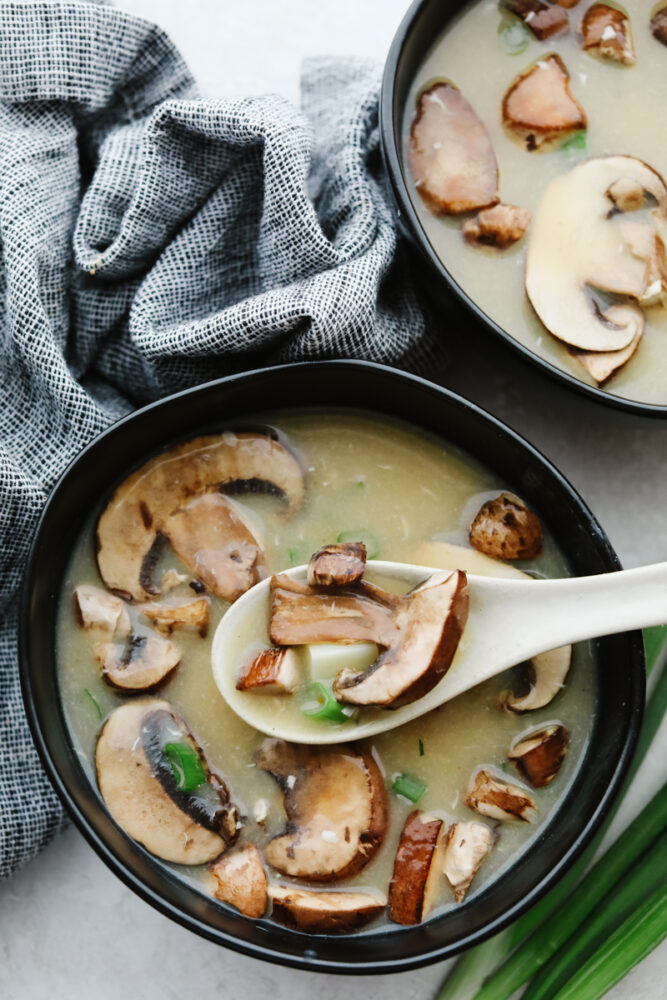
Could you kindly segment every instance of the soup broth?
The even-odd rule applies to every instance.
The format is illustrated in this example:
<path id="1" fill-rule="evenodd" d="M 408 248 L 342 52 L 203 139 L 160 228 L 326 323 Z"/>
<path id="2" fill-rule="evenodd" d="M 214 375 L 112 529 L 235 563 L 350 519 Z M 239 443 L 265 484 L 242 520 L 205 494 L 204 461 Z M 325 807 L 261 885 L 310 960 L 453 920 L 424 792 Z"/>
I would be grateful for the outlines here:
<path id="1" fill-rule="evenodd" d="M 417 562 L 420 544 L 433 539 L 466 546 L 469 523 L 482 501 L 505 487 L 496 476 L 453 447 L 428 434 L 388 418 L 352 412 L 286 412 L 261 416 L 261 421 L 278 429 L 303 463 L 306 487 L 305 502 L 291 517 L 273 497 L 247 496 L 242 499 L 261 535 L 268 569 L 273 572 L 306 562 L 312 552 L 343 534 L 372 536 L 379 558 Z M 592 654 L 588 644 L 577 645 L 565 688 L 545 707 L 519 716 L 500 707 L 499 693 L 513 684 L 512 672 L 499 676 L 423 717 L 368 742 L 389 790 L 389 826 L 381 849 L 355 877 L 334 884 L 335 889 L 352 885 L 387 890 L 401 829 L 414 805 L 390 790 L 397 774 L 409 774 L 427 787 L 416 808 L 451 822 L 476 819 L 493 824 L 464 805 L 469 776 L 482 764 L 512 783 L 524 783 L 506 756 L 511 743 L 519 734 L 556 719 L 568 727 L 570 747 L 555 781 L 531 792 L 538 810 L 535 822 L 502 822 L 496 843 L 474 881 L 469 896 L 473 896 L 520 856 L 551 820 L 582 759 L 590 730 L 595 698 Z M 210 655 L 212 636 L 228 604 L 212 596 L 210 626 L 206 637 L 179 631 L 172 637 L 182 649 L 182 662 L 158 693 L 181 713 L 213 767 L 223 776 L 244 820 L 238 844 L 253 843 L 261 849 L 286 827 L 282 792 L 272 777 L 256 766 L 256 754 L 265 737 L 239 719 L 224 702 L 213 680 Z M 72 609 L 72 593 L 81 583 L 102 586 L 92 543 L 98 510 L 84 527 L 63 585 L 59 618 L 58 657 L 62 700 L 72 740 L 95 786 L 95 745 L 104 719 L 129 697 L 104 683 L 87 634 L 79 627 Z M 536 559 L 519 564 L 534 576 L 569 576 L 568 564 L 545 528 L 543 551 Z M 167 866 L 210 893 L 213 881 L 206 867 Z M 434 914 L 457 905 L 443 877 Z M 171 551 L 164 553 L 161 567 L 193 576 Z M 260 826 L 252 816 L 258 799 L 268 803 L 267 819 Z M 268 711 L 280 711 L 280 699 L 265 696 Z M 270 882 L 290 883 L 285 877 L 270 872 Z"/>
<path id="2" fill-rule="evenodd" d="M 501 201 L 528 209 L 533 215 L 549 182 L 591 156 L 626 155 L 644 161 L 663 177 L 667 177 L 667 49 L 652 36 L 649 25 L 652 5 L 645 0 L 625 0 L 623 6 L 630 18 L 637 58 L 633 67 L 595 57 L 582 48 L 579 31 L 582 17 L 590 5 L 584 2 L 569 10 L 570 31 L 540 41 L 526 29 L 526 47 L 516 54 L 505 49 L 499 28 L 504 16 L 495 0 L 482 0 L 468 5 L 435 39 L 417 73 L 406 101 L 403 124 L 404 144 L 406 151 L 418 96 L 424 87 L 439 78 L 452 82 L 468 100 L 490 134 L 499 167 Z M 413 203 L 427 238 L 457 284 L 494 321 L 521 344 L 565 372 L 590 385 L 598 385 L 562 343 L 547 331 L 529 303 L 524 286 L 526 252 L 531 236 L 530 225 L 526 237 L 505 250 L 480 249 L 465 242 L 459 229 L 465 216 L 436 216 L 423 204 L 407 165 L 404 172 Z M 551 53 L 560 55 L 569 73 L 571 93 L 586 112 L 588 121 L 585 148 L 572 147 L 533 152 L 507 135 L 502 123 L 501 100 L 518 74 Z M 667 405 L 667 305 L 658 305 L 643 309 L 647 325 L 635 354 L 601 387 L 623 398 Z"/>

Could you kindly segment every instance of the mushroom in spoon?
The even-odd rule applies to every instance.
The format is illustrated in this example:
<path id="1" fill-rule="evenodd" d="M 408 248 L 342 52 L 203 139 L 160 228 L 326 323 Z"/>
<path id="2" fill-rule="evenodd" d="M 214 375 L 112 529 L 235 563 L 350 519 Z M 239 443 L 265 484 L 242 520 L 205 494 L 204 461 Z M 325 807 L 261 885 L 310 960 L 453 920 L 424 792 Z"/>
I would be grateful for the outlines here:
<path id="1" fill-rule="evenodd" d="M 235 651 L 249 624 L 255 629 L 267 628 L 271 580 L 262 581 L 241 597 L 224 616 L 216 632 L 212 649 L 212 665 L 215 682 L 230 707 L 244 720 L 262 732 L 296 743 L 326 744 L 361 739 L 396 727 L 424 714 L 491 677 L 538 654 L 577 641 L 667 622 L 667 563 L 632 570 L 581 578 L 535 581 L 467 576 L 470 612 L 468 624 L 447 672 L 425 695 L 392 711 L 362 709 L 359 718 L 315 729 L 311 721 L 280 713 L 262 711 L 258 696 L 245 694 L 235 688 L 239 664 Z M 428 567 L 373 560 L 366 568 L 384 579 L 400 581 L 404 587 L 419 586 L 438 572 Z M 303 565 L 280 575 L 304 589 L 308 568 Z"/>

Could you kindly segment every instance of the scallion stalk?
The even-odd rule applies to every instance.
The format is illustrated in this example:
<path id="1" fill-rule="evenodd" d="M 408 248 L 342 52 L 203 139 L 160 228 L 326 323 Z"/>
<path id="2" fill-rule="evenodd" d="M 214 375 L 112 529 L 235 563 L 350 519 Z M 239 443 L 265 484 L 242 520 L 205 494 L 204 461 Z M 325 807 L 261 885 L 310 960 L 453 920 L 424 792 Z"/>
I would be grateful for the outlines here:
<path id="1" fill-rule="evenodd" d="M 428 787 L 417 779 L 405 774 L 399 774 L 394 781 L 392 786 L 392 790 L 395 794 L 400 795 L 414 803 L 420 799 Z"/>
<path id="2" fill-rule="evenodd" d="M 301 706 L 302 713 L 308 717 L 318 721 L 341 723 L 349 721 L 352 713 L 338 702 L 333 695 L 331 690 L 322 682 L 316 681 L 311 684 L 305 689 Z"/>
<path id="3" fill-rule="evenodd" d="M 667 665 L 661 671 L 658 681 L 648 700 L 635 756 L 621 794 L 602 827 L 582 856 L 558 884 L 538 903 L 510 926 L 475 948 L 470 949 L 459 958 L 440 988 L 436 1000 L 474 1000 L 478 995 L 481 983 L 496 980 L 495 972 L 509 956 L 521 952 L 521 942 L 528 942 L 535 929 L 548 921 L 552 927 L 553 915 L 574 891 L 591 863 L 619 807 L 623 797 L 641 764 L 659 728 L 667 708 Z M 667 655 L 667 625 L 649 629 L 644 631 L 647 677 L 657 667 L 661 667 Z M 507 988 L 497 994 L 504 1000 L 518 987 L 509 984 Z M 524 983 L 537 970 L 535 965 L 517 985 Z"/>
<path id="4" fill-rule="evenodd" d="M 197 751 L 186 742 L 171 742 L 165 744 L 163 750 L 166 759 L 170 767 L 179 790 L 186 791 L 193 791 L 206 781 L 206 774 Z"/>

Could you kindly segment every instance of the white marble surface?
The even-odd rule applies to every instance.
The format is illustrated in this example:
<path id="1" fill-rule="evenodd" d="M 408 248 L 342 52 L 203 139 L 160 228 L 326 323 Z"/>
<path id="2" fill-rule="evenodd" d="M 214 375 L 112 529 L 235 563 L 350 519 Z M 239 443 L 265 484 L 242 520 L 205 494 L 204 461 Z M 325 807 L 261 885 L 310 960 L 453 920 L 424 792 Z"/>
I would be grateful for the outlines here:
<path id="1" fill-rule="evenodd" d="M 343 996 L 350 1000 L 430 1000 L 443 974 L 443 965 L 401 975 L 345 979 L 278 968 L 228 952 L 187 932 L 150 908 L 111 874 L 74 829 L 70 830 L 0 890 L 0 996 L 5 1000 L 40 1000 L 47 995 L 55 1000 L 159 1000 L 199 996 L 252 1000 L 323 1000 Z M 667 508 L 664 483 L 667 466 L 667 427 L 610 427 L 608 416 L 564 393 L 556 394 L 483 339 L 466 337 L 465 346 L 453 343 L 448 384 L 487 407 L 525 434 L 561 468 L 592 506 L 627 566 L 667 558 Z M 323 53 L 358 54 L 383 59 L 408 0 L 188 0 L 122 0 L 125 8 L 160 23 L 180 46 L 207 94 L 220 96 L 275 91 L 297 101 L 299 64 L 303 56 Z M 608 995 L 613 1000 L 657 1000 L 664 995 L 667 949 L 659 949 Z M 667 725 L 662 732 L 615 824 L 617 831 L 650 796 L 662 781 L 667 750 Z"/>

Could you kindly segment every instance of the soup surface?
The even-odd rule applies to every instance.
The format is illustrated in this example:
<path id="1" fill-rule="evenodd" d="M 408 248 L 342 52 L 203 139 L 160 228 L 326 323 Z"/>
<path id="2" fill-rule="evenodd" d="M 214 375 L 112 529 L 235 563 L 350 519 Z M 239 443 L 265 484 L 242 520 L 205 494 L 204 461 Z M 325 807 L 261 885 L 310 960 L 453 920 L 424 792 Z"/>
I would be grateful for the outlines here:
<path id="1" fill-rule="evenodd" d="M 446 79 L 460 89 L 488 130 L 499 166 L 501 201 L 535 212 L 549 182 L 588 158 L 605 155 L 626 155 L 643 161 L 667 178 L 667 49 L 652 36 L 649 23 L 654 4 L 646 0 L 625 0 L 623 7 L 630 17 L 637 61 L 631 66 L 593 56 L 581 47 L 580 20 L 590 5 L 585 0 L 569 11 L 570 31 L 540 41 L 525 29 L 521 52 L 508 51 L 501 26 L 509 21 L 495 0 L 482 0 L 468 5 L 435 39 L 417 73 L 406 102 L 403 129 L 406 150 L 419 92 L 436 79 Z M 590 385 L 598 385 L 563 343 L 549 333 L 533 309 L 524 291 L 525 254 L 531 238 L 530 226 L 526 237 L 503 251 L 466 244 L 459 229 L 465 216 L 436 216 L 425 205 L 406 166 L 405 175 L 416 212 L 431 245 L 461 289 L 517 341 L 563 371 Z M 571 92 L 587 114 L 588 124 L 584 143 L 532 152 L 509 136 L 502 123 L 501 99 L 519 73 L 551 53 L 560 55 L 569 73 Z M 644 308 L 645 330 L 636 352 L 601 388 L 627 399 L 667 405 L 667 304 Z"/>
<path id="2" fill-rule="evenodd" d="M 590 731 L 595 695 L 590 648 L 585 643 L 576 647 L 565 687 L 548 706 L 520 715 L 500 707 L 498 694 L 516 681 L 511 672 L 489 681 L 422 718 L 373 739 L 368 747 L 381 769 L 389 794 L 389 827 L 379 852 L 359 873 L 333 887 L 361 886 L 387 891 L 401 828 L 415 804 L 391 790 L 397 774 L 409 775 L 426 788 L 416 808 L 450 822 L 476 819 L 498 828 L 498 839 L 469 890 L 472 897 L 516 859 L 546 825 L 580 765 Z M 468 527 L 480 504 L 505 486 L 497 477 L 460 452 L 436 438 L 390 418 L 345 411 L 284 412 L 259 416 L 256 422 L 276 427 L 300 460 L 305 473 L 305 501 L 291 516 L 273 496 L 247 496 L 239 500 L 262 539 L 267 567 L 273 572 L 306 562 L 313 551 L 344 534 L 367 539 L 377 557 L 423 563 L 425 543 L 438 540 L 468 547 Z M 186 721 L 215 771 L 224 777 L 243 820 L 238 844 L 253 843 L 261 849 L 286 826 L 283 796 L 275 780 L 256 765 L 256 754 L 265 737 L 241 721 L 224 702 L 212 678 L 210 654 L 212 637 L 228 603 L 212 595 L 210 626 L 206 638 L 191 632 L 174 632 L 172 638 L 182 650 L 182 661 L 156 696 L 169 701 Z M 105 683 L 87 633 L 77 623 L 71 596 L 81 584 L 102 586 L 92 542 L 99 509 L 84 527 L 63 586 L 59 621 L 58 658 L 62 701 L 74 744 L 95 786 L 95 745 L 105 717 L 132 698 Z M 553 720 L 564 723 L 570 733 L 569 751 L 557 776 L 547 787 L 529 790 L 537 807 L 535 822 L 494 822 L 478 815 L 465 805 L 466 788 L 473 772 L 484 764 L 505 780 L 527 787 L 506 756 L 511 743 L 520 734 Z M 520 568 L 538 576 L 569 576 L 568 565 L 545 527 L 543 551 L 536 559 L 520 563 Z M 206 867 L 169 866 L 208 893 L 215 885 Z M 162 554 L 159 570 L 175 569 L 191 581 L 193 573 L 168 549 Z M 456 905 L 444 877 L 439 884 L 435 914 Z M 254 817 L 259 799 L 267 805 L 267 819 L 259 824 Z M 287 884 L 291 880 L 271 872 L 269 882 Z M 192 597 L 187 581 L 179 585 Z"/>

